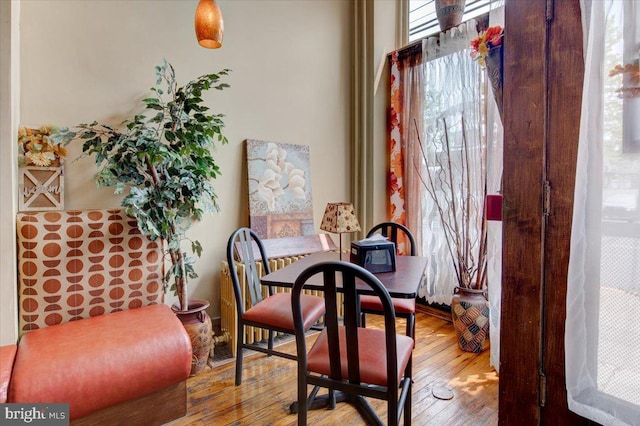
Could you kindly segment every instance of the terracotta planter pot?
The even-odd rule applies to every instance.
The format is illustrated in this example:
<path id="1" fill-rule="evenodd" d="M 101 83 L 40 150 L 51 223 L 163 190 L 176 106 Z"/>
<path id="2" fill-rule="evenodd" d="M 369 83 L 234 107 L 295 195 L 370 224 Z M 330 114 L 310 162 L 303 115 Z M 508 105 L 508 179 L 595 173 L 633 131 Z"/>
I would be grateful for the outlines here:
<path id="1" fill-rule="evenodd" d="M 452 316 L 454 325 L 458 338 L 459 348 L 465 351 L 477 353 L 484 350 L 486 341 L 489 331 L 489 306 L 486 294 L 484 290 L 478 290 L 456 287 L 451 303 Z"/>
<path id="2" fill-rule="evenodd" d="M 193 351 L 190 376 L 198 375 L 206 367 L 212 345 L 212 325 L 211 320 L 206 310 L 210 305 L 209 301 L 200 299 L 189 300 L 188 310 L 184 311 L 180 311 L 178 302 L 172 305 L 172 309 L 182 323 L 190 337 Z"/>
<path id="3" fill-rule="evenodd" d="M 436 13 L 441 29 L 444 32 L 453 27 L 457 26 L 462 22 L 465 6 L 465 0 L 435 0 L 435 5 Z"/>

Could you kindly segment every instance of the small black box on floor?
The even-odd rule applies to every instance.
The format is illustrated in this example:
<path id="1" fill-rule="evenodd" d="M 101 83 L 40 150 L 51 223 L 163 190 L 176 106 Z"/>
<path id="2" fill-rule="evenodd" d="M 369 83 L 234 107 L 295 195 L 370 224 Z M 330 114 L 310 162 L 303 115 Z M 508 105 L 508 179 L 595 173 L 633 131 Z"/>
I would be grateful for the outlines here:
<path id="1" fill-rule="evenodd" d="M 364 239 L 366 240 L 356 241 L 351 243 L 350 256 L 350 261 L 363 267 L 373 273 L 378 273 L 395 271 L 395 243 L 386 240 L 376 239 Z"/>

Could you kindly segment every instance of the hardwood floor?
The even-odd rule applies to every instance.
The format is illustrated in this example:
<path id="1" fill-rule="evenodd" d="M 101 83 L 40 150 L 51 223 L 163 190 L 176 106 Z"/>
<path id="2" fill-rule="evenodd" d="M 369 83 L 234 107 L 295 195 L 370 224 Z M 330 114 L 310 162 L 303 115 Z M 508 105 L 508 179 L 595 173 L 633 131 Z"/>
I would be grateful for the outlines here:
<path id="1" fill-rule="evenodd" d="M 414 373 L 412 425 L 462 426 L 473 425 L 498 425 L 498 377 L 494 369 L 489 366 L 489 350 L 476 354 L 467 353 L 458 349 L 452 323 L 418 312 L 416 320 L 416 345 L 413 362 Z M 297 416 L 289 413 L 289 404 L 296 399 L 297 374 L 295 361 L 255 353 L 245 357 L 242 386 L 234 386 L 235 363 L 231 362 L 208 369 L 197 377 L 190 378 L 187 385 L 188 415 L 169 424 L 173 426 L 191 425 L 297 425 Z M 343 402 L 334 410 L 318 410 L 310 412 L 308 424 L 313 425 L 362 425 L 363 421 L 355 409 Z M 441 385 L 447 386 L 455 393 L 452 400 L 439 400 L 432 395 L 432 388 Z M 382 418 L 386 420 L 386 405 L 380 401 L 370 400 L 371 404 Z M 374 327 L 380 324 L 378 316 L 368 316 L 367 327 Z M 295 352 L 295 343 L 285 343 L 282 348 L 290 352 Z M 404 323 L 398 319 L 398 330 L 404 330 Z"/>

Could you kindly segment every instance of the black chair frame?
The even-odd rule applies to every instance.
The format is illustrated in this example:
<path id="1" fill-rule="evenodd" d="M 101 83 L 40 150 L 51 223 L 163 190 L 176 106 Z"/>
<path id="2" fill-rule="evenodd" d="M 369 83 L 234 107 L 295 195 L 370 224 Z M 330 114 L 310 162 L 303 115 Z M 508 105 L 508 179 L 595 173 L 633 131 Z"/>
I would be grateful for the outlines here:
<path id="1" fill-rule="evenodd" d="M 416 253 L 416 245 L 415 240 L 410 230 L 405 226 L 401 224 L 393 222 L 383 222 L 376 225 L 369 230 L 366 236 L 368 238 L 380 231 L 381 235 L 385 237 L 390 241 L 397 243 L 398 239 L 398 233 L 402 231 L 409 241 L 410 249 L 410 255 L 415 257 Z"/>
<path id="2" fill-rule="evenodd" d="M 410 255 L 415 257 L 416 251 L 416 245 L 414 237 L 408 228 L 404 225 L 393 222 L 383 222 L 376 225 L 369 230 L 366 237 L 368 238 L 379 232 L 390 241 L 397 243 L 399 232 L 404 233 L 409 242 Z M 415 332 L 415 313 L 410 313 L 396 312 L 396 316 L 399 318 L 403 318 L 406 322 L 406 335 L 414 338 Z M 366 326 L 366 314 L 375 314 L 380 316 L 381 312 L 377 310 L 365 309 L 361 309 L 362 315 L 362 321 L 363 327 Z"/>
<path id="3" fill-rule="evenodd" d="M 298 357 L 298 402 L 291 405 L 291 412 L 298 412 L 298 425 L 307 425 L 307 410 L 322 407 L 335 408 L 336 402 L 347 401 L 353 404 L 368 424 L 379 425 L 383 424 L 364 397 L 386 400 L 388 404 L 388 425 L 398 424 L 403 413 L 406 425 L 411 423 L 411 407 L 412 361 L 410 357 L 400 382 L 398 383 L 395 314 L 390 296 L 383 284 L 371 273 L 358 265 L 341 261 L 327 261 L 310 266 L 297 279 L 292 290 L 292 301 Z M 359 295 L 356 289 L 356 279 L 368 284 L 381 299 L 384 310 L 385 336 L 385 344 L 387 356 L 387 386 L 383 386 L 361 383 L 359 365 L 358 330 L 361 326 L 361 316 L 359 310 Z M 300 303 L 300 296 L 306 282 L 313 276 L 321 273 L 323 276 L 326 314 L 324 324 L 327 331 L 331 373 L 329 377 L 309 372 L 307 366 L 307 350 Z M 340 323 L 337 307 L 338 282 L 342 283 L 341 290 L 344 294 L 344 315 L 342 323 L 346 329 L 346 338 L 349 380 L 342 380 L 338 327 Z M 317 396 L 319 387 L 328 388 L 328 395 Z M 314 388 L 307 398 L 307 385 L 313 385 Z"/>
<path id="4" fill-rule="evenodd" d="M 242 295 L 235 256 L 236 242 L 240 242 L 239 247 L 242 252 L 241 256 L 252 306 L 262 301 L 263 297 L 258 265 L 255 258 L 252 241 L 256 243 L 260 254 L 260 260 L 264 269 L 263 275 L 271 273 L 268 259 L 264 246 L 257 234 L 249 228 L 240 228 L 233 232 L 228 241 L 227 250 L 227 260 L 233 285 L 237 312 L 236 363 L 236 373 L 235 382 L 236 386 L 241 384 L 242 377 L 243 349 L 248 349 L 293 360 L 297 359 L 296 355 L 274 350 L 274 332 L 293 334 L 293 330 L 272 327 L 263 323 L 244 320 L 245 304 Z M 245 343 L 245 326 L 252 326 L 268 330 L 268 340 L 266 348 L 257 344 Z M 274 292 L 272 287 L 268 285 L 268 295 L 272 296 Z"/>

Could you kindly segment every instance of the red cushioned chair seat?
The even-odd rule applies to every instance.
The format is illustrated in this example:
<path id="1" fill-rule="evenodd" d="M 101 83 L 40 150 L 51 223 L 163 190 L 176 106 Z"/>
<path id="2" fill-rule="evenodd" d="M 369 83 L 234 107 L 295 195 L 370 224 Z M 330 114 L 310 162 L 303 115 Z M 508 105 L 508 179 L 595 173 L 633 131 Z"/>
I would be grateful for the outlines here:
<path id="1" fill-rule="evenodd" d="M 294 330 L 293 315 L 291 305 L 291 293 L 276 293 L 253 306 L 243 314 L 243 320 L 247 322 L 254 322 L 285 330 Z M 304 327 L 308 328 L 316 322 L 325 313 L 325 308 L 324 299 L 318 296 L 306 295 L 301 295 L 301 302 Z"/>
<path id="2" fill-rule="evenodd" d="M 415 313 L 416 309 L 416 302 L 414 298 L 409 299 L 401 298 L 391 298 L 396 314 L 411 314 Z M 360 297 L 361 309 L 366 310 L 373 310 L 382 312 L 382 305 L 379 297 L 375 296 L 368 295 L 364 295 Z"/>
<path id="3" fill-rule="evenodd" d="M 364 383 L 387 386 L 387 357 L 385 345 L 385 332 L 380 330 L 359 328 L 358 333 L 360 380 Z M 327 336 L 325 328 L 307 354 L 308 370 L 319 374 L 330 375 L 330 371 Z M 411 356 L 414 343 L 412 338 L 402 335 L 397 335 L 397 360 L 398 382 L 400 381 Z M 348 368 L 346 348 L 346 335 L 345 328 L 341 326 L 339 332 L 341 355 L 342 378 L 348 380 Z"/>
<path id="4" fill-rule="evenodd" d="M 70 322 L 32 331 L 22 337 L 18 347 L 9 393 L 9 402 L 52 403 L 69 403 L 72 420 L 113 405 L 145 395 L 186 380 L 190 373 L 192 352 L 190 339 L 180 321 L 167 305 L 153 305 Z"/>

